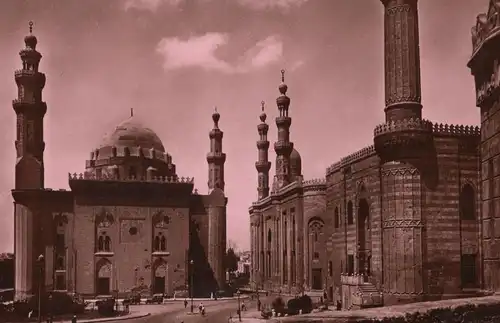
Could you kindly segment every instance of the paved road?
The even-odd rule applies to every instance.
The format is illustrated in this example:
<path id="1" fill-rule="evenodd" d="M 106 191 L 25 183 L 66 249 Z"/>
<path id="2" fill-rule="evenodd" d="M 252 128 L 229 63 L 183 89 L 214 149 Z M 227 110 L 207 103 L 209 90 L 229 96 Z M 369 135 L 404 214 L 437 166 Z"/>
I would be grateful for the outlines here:
<path id="1" fill-rule="evenodd" d="M 189 323 L 226 323 L 231 314 L 234 323 L 238 323 L 238 319 L 236 312 L 238 305 L 237 300 L 230 300 L 232 301 L 208 302 L 204 303 L 206 310 L 206 314 L 204 317 L 197 313 L 197 305 L 195 302 L 195 314 L 192 315 L 189 313 L 190 309 L 189 304 L 187 309 L 184 309 L 183 304 L 173 305 L 168 313 L 152 313 L 151 316 L 139 319 L 132 319 L 125 322 L 144 323 L 182 323 L 180 322 Z M 245 304 L 249 309 L 256 307 L 256 301 L 252 302 L 246 299 Z M 260 301 L 264 302 L 264 298 Z"/>

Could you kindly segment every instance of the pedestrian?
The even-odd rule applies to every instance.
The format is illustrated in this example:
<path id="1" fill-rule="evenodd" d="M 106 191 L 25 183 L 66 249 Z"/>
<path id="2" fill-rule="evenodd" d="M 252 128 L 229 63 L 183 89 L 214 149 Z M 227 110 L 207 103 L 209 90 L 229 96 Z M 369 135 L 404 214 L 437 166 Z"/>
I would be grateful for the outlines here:
<path id="1" fill-rule="evenodd" d="M 203 303 L 200 303 L 199 306 L 199 311 L 201 314 L 201 312 L 203 308 Z"/>
<path id="2" fill-rule="evenodd" d="M 76 315 L 73 315 L 71 322 L 72 323 L 77 323 L 77 320 Z"/>
<path id="3" fill-rule="evenodd" d="M 257 308 L 259 312 L 261 308 L 261 302 L 259 298 L 257 302 Z"/>
<path id="4" fill-rule="evenodd" d="M 184 307 L 187 308 L 188 302 L 186 298 L 184 301 Z"/>

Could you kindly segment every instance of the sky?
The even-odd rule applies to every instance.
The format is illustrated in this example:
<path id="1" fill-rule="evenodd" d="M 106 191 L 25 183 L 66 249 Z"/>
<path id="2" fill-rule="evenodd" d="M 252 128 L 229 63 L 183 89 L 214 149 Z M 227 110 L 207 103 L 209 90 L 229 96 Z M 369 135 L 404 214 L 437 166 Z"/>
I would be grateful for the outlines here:
<path id="1" fill-rule="evenodd" d="M 270 126 L 269 141 L 275 142 L 277 134 L 274 118 L 278 112 L 275 102 L 283 68 L 291 102 L 289 113 L 292 118 L 291 139 L 302 156 L 303 172 L 306 179 L 325 177 L 326 168 L 344 156 L 373 143 L 373 128 L 384 120 L 383 27 L 383 5 L 376 0 L 10 0 L 1 0 L 0 5 L 0 121 L 2 154 L 0 158 L 0 251 L 13 251 L 13 206 L 10 192 L 14 184 L 15 149 L 15 114 L 10 103 L 17 95 L 13 72 L 22 67 L 18 52 L 24 47 L 23 38 L 28 32 L 28 21 L 32 20 L 42 58 L 40 69 L 48 78 L 43 94 L 49 108 L 45 118 L 45 160 L 46 188 L 68 188 L 68 172 L 82 172 L 91 151 L 99 146 L 104 135 L 129 116 L 130 110 L 159 135 L 177 167 L 178 175 L 193 177 L 200 193 L 207 193 L 209 139 L 208 134 L 213 125 L 211 115 L 216 107 L 221 116 L 220 127 L 224 132 L 223 149 L 227 156 L 225 167 L 225 192 L 229 199 L 227 213 L 228 237 L 240 249 L 249 249 L 249 222 L 248 207 L 257 197 L 256 144 L 261 101 L 265 101 Z M 472 50 L 471 31 L 478 13 L 487 11 L 488 0 L 419 0 L 423 115 L 426 119 L 442 123 L 479 124 L 479 110 L 475 106 L 474 83 L 466 64 Z M 275 154 L 271 145 L 272 179 Z"/>

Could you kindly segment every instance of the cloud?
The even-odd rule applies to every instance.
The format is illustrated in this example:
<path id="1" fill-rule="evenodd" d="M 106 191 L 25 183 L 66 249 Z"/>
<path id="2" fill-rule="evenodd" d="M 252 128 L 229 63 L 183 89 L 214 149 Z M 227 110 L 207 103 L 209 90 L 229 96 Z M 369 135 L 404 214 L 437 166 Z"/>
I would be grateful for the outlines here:
<path id="1" fill-rule="evenodd" d="M 235 0 L 238 5 L 249 8 L 253 10 L 274 10 L 272 9 L 284 10 L 286 11 L 292 8 L 300 6 L 311 0 Z M 183 3 L 188 0 L 125 0 L 124 5 L 125 10 L 133 8 L 137 9 L 142 10 L 156 11 L 161 5 L 177 6 Z M 201 2 L 210 2 L 221 1 L 223 0 L 195 0 Z"/>
<path id="2" fill-rule="evenodd" d="M 132 8 L 143 10 L 157 11 L 156 10 L 161 6 L 159 5 L 166 4 L 172 6 L 176 6 L 185 1 L 183 0 L 126 0 L 124 4 L 124 10 L 128 10 Z"/>
<path id="3" fill-rule="evenodd" d="M 298 7 L 304 4 L 310 0 L 237 0 L 240 5 L 247 7 L 254 10 L 261 10 L 282 9 L 287 10 L 294 7 Z"/>
<path id="4" fill-rule="evenodd" d="M 260 41 L 253 46 L 234 60 L 235 63 L 231 63 L 222 59 L 217 56 L 217 50 L 222 46 L 227 46 L 229 42 L 229 34 L 211 32 L 200 36 L 194 36 L 184 40 L 177 37 L 167 38 L 162 39 L 159 43 L 156 50 L 164 59 L 163 66 L 165 70 L 171 70 L 185 68 L 201 68 L 207 71 L 216 71 L 229 74 L 234 73 L 244 73 L 259 69 L 282 60 L 283 54 L 283 44 L 279 37 L 274 35 Z"/>

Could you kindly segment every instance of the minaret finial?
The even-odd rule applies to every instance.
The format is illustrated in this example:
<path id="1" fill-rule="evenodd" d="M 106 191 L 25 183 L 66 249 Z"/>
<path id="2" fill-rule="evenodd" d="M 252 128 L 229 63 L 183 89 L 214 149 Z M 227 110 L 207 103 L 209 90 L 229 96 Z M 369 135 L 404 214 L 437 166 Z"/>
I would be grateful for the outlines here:
<path id="1" fill-rule="evenodd" d="M 284 82 L 285 70 L 283 69 L 281 69 L 281 78 L 283 84 Z"/>
<path id="2" fill-rule="evenodd" d="M 265 109 L 265 101 L 261 101 L 261 107 L 263 113 Z"/>
<path id="3" fill-rule="evenodd" d="M 33 26 L 33 22 L 31 21 L 29 21 L 29 30 L 30 34 L 32 34 Z"/>
<path id="4" fill-rule="evenodd" d="M 215 113 L 217 113 L 217 106 L 215 106 Z"/>
<path id="5" fill-rule="evenodd" d="M 130 117 L 133 117 L 134 115 L 134 111 L 132 107 L 130 110 Z"/>

